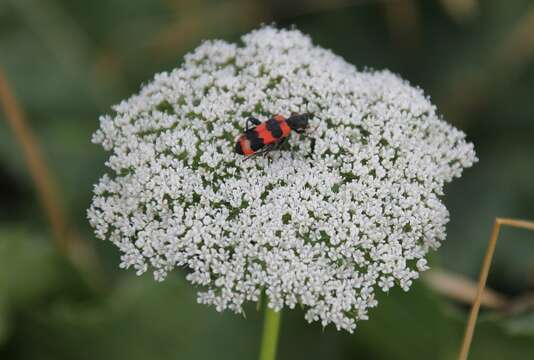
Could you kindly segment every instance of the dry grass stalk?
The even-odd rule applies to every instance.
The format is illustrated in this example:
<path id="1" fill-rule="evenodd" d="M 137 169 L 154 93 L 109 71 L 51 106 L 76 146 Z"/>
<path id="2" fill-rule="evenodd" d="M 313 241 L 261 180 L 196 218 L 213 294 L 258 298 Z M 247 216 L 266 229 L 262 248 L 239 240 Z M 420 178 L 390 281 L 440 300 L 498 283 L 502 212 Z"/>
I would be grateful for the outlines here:
<path id="1" fill-rule="evenodd" d="M 512 219 L 496 218 L 494 224 L 487 250 L 485 254 L 479 279 L 477 291 L 471 310 L 465 333 L 458 358 L 460 360 L 467 360 L 472 340 L 484 290 L 495 250 L 501 226 L 507 226 L 526 229 L 534 231 L 534 222 L 530 221 Z"/>
<path id="2" fill-rule="evenodd" d="M 10 88 L 4 73 L 3 69 L 0 68 L 0 104 L 5 114 L 5 117 L 14 134 L 16 141 L 20 144 L 39 198 L 41 202 L 49 221 L 56 247 L 61 254 L 67 255 L 69 251 L 69 246 L 66 231 L 66 225 L 64 213 L 60 203 L 57 189 L 51 177 L 44 159 L 41 155 L 41 151 L 38 142 L 27 123 L 23 112 Z"/>
<path id="3" fill-rule="evenodd" d="M 98 261 L 93 248 L 89 246 L 80 236 L 76 229 L 68 226 L 67 218 L 56 183 L 43 157 L 39 144 L 26 119 L 23 109 L 19 104 L 8 82 L 2 67 L 0 65 L 0 107 L 5 114 L 6 121 L 13 132 L 15 139 L 20 145 L 39 199 L 47 218 L 52 234 L 53 241 L 58 252 L 86 275 L 86 280 L 94 289 L 101 290 L 102 284 Z"/>

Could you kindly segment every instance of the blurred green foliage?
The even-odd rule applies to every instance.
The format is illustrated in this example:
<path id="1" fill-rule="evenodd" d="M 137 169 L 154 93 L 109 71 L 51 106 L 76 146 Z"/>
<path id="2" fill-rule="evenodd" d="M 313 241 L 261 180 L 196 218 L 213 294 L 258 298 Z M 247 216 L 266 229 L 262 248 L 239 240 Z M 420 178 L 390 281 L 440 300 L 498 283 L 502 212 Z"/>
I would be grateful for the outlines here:
<path id="1" fill-rule="evenodd" d="M 84 216 L 91 198 L 91 187 L 104 172 L 105 153 L 89 141 L 98 124 L 98 116 L 150 80 L 154 73 L 179 66 L 181 57 L 205 38 L 223 38 L 234 41 L 263 22 L 289 26 L 294 25 L 312 36 L 315 42 L 334 51 L 361 68 L 388 68 L 426 90 L 447 120 L 466 131 L 476 147 L 481 162 L 447 188 L 446 202 L 451 213 L 447 242 L 433 258 L 434 266 L 476 277 L 495 216 L 534 219 L 534 58 L 534 6 L 529 0 L 353 1 L 275 1 L 69 0 L 1 0 L 0 5 L 0 62 L 36 133 L 48 163 L 57 180 L 69 222 L 97 255 L 93 273 L 79 270 L 56 253 L 19 145 L 0 113 L 0 359 L 251 359 L 257 356 L 262 316 L 251 306 L 245 319 L 228 313 L 220 314 L 195 302 L 195 289 L 178 273 L 159 285 L 149 275 L 140 277 L 118 269 L 118 254 L 111 244 L 96 241 Z M 437 295 L 420 282 L 408 294 L 396 291 L 382 296 L 381 304 L 353 335 L 306 324 L 300 310 L 284 313 L 279 359 L 454 359 L 457 353 L 468 309 Z M 473 342 L 472 359 L 532 359 L 534 352 L 534 312 L 532 307 L 518 314 L 483 312 Z M 527 231 L 504 229 L 488 285 L 512 298 L 530 293 L 534 286 L 534 234 Z M 452 4 L 472 4 L 471 12 Z"/>

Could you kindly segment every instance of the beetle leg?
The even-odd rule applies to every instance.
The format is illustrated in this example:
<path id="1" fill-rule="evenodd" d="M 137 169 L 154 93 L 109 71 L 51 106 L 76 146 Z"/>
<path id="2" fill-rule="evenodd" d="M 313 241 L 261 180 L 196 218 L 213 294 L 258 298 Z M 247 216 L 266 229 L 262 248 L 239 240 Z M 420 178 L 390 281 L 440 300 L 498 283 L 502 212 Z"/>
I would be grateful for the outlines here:
<path id="1" fill-rule="evenodd" d="M 275 144 L 273 148 L 273 150 L 279 150 L 283 144 L 287 142 L 288 137 L 285 137 L 281 139 L 277 142 Z"/>
<path id="2" fill-rule="evenodd" d="M 250 155 L 245 157 L 244 161 L 256 156 L 262 155 L 265 156 L 268 152 L 272 151 L 274 147 L 277 144 L 269 144 L 260 150 Z"/>
<path id="3" fill-rule="evenodd" d="M 264 148 L 266 149 L 262 151 L 262 154 L 264 158 L 270 151 L 277 149 L 276 148 L 278 143 L 274 143 L 272 144 L 268 145 Z"/>

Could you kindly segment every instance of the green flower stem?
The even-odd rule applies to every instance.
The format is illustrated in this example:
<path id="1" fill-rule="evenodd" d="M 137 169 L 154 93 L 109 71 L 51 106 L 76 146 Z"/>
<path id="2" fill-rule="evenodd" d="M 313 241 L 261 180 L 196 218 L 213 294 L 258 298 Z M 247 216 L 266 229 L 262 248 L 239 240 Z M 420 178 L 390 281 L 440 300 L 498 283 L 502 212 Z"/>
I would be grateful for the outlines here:
<path id="1" fill-rule="evenodd" d="M 265 312 L 263 332 L 260 353 L 259 360 L 275 360 L 277 348 L 279 333 L 281 318 L 281 310 L 277 312 L 271 309 L 267 306 L 265 306 Z"/>

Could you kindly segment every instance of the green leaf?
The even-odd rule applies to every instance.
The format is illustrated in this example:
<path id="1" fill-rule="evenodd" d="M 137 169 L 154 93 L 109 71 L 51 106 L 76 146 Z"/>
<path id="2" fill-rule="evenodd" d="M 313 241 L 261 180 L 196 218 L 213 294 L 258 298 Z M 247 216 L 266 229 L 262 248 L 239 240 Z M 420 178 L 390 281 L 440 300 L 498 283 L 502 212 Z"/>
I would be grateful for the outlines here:
<path id="1" fill-rule="evenodd" d="M 62 273 L 66 265 L 56 254 L 46 238 L 33 236 L 26 231 L 15 228 L 0 228 L 0 297 L 7 306 L 15 305 L 19 307 L 37 301 L 48 294 L 51 289 L 56 289 L 62 286 Z"/>
<path id="2" fill-rule="evenodd" d="M 16 314 L 27 311 L 34 311 L 46 306 L 57 298 L 74 298 L 87 297 L 89 292 L 79 273 L 57 255 L 47 238 L 33 235 L 29 232 L 20 228 L 0 227 L 0 344 L 5 341 L 15 325 L 11 323 Z"/>
<path id="3" fill-rule="evenodd" d="M 227 313 L 219 314 L 212 308 L 196 304 L 194 289 L 184 282 L 183 278 L 171 277 L 164 283 L 157 283 L 148 275 L 139 278 L 129 274 L 109 296 L 98 301 L 58 302 L 38 313 L 28 314 L 19 330 L 14 336 L 13 343 L 23 342 L 32 343 L 31 347 L 17 348 L 16 359 L 81 359 L 110 358 L 135 360 L 180 358 L 181 359 L 222 359 L 251 358 L 255 357 L 260 323 L 255 315 L 246 321 L 243 317 Z M 87 344 L 81 351 L 80 344 Z"/>
<path id="4" fill-rule="evenodd" d="M 0 299 L 0 346 L 2 346 L 6 340 L 9 334 L 10 329 L 10 325 L 8 321 L 8 312 L 7 307 L 5 303 L 5 301 L 1 296 Z"/>
<path id="5" fill-rule="evenodd" d="M 525 314 L 521 314 L 513 317 L 504 321 L 505 328 L 510 334 L 517 335 L 522 335 L 529 336 L 534 338 L 534 310 Z"/>
<path id="6" fill-rule="evenodd" d="M 458 324 L 447 312 L 446 304 L 421 283 L 417 282 L 410 291 L 406 293 L 399 289 L 392 290 L 389 294 L 381 294 L 378 299 L 379 303 L 378 307 L 372 310 L 370 314 L 370 320 L 362 322 L 354 337 L 358 347 L 366 347 L 372 350 L 373 359 L 450 359 L 456 353 L 460 336 Z"/>

